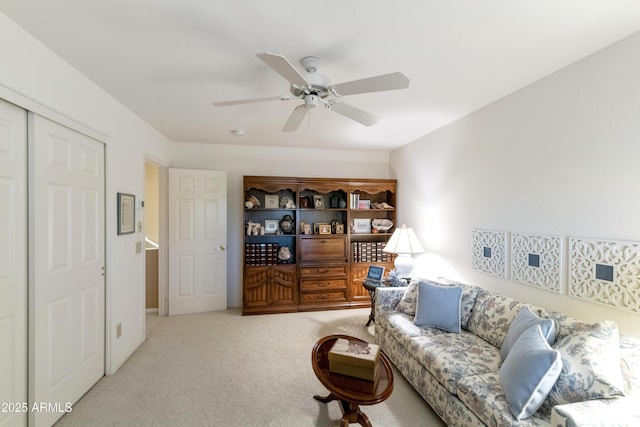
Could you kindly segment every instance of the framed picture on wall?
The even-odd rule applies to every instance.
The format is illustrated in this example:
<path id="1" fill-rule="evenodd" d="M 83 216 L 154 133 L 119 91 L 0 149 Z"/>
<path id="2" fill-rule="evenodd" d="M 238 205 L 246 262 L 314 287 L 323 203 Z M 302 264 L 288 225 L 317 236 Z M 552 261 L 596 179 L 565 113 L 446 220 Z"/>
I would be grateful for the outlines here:
<path id="1" fill-rule="evenodd" d="M 119 235 L 135 233 L 135 196 L 131 194 L 117 193 L 117 208 L 118 206 L 117 217 L 118 221 L 117 228 L 117 234 Z"/>

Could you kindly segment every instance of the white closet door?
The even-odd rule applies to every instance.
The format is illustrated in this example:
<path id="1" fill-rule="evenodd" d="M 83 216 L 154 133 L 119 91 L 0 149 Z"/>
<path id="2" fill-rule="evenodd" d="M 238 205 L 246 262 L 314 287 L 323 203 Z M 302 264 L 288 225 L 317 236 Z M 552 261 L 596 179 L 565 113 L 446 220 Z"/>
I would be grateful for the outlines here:
<path id="1" fill-rule="evenodd" d="M 105 245 L 104 202 L 104 144 L 36 115 L 29 113 L 29 193 L 30 211 L 29 342 L 29 404 L 45 402 L 54 405 L 52 410 L 29 412 L 30 426 L 49 426 L 64 414 L 66 404 L 74 403 L 104 375 L 105 315 L 104 249 Z"/>
<path id="2" fill-rule="evenodd" d="M 15 408 L 16 404 L 27 403 L 27 215 L 27 114 L 25 110 L 0 100 L 0 403 L 14 406 L 5 408 L 8 412 L 0 412 L 0 426 L 26 425 L 27 414 L 23 407 Z"/>

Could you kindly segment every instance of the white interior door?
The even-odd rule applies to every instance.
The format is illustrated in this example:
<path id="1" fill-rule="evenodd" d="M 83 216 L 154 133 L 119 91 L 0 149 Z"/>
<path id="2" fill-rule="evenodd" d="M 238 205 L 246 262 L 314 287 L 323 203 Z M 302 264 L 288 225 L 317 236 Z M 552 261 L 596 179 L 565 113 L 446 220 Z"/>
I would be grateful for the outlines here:
<path id="1" fill-rule="evenodd" d="M 169 291 L 169 315 L 210 311 L 226 309 L 226 252 L 226 172 L 205 170 L 179 169 L 169 168 Z"/>
<path id="2" fill-rule="evenodd" d="M 0 404 L 14 404 L 27 403 L 27 225 L 27 114 L 25 110 L 0 100 Z M 27 414 L 20 408 L 3 407 L 0 416 L 0 426 L 26 425 Z"/>
<path id="3" fill-rule="evenodd" d="M 104 375 L 105 313 L 104 305 L 105 232 L 104 215 L 104 144 L 34 114 L 29 113 L 29 200 L 30 204 L 29 305 L 29 404 L 49 403 L 61 405 L 45 411 L 33 411 L 29 413 L 29 425 L 50 425 L 64 414 L 66 404 L 75 402 Z"/>

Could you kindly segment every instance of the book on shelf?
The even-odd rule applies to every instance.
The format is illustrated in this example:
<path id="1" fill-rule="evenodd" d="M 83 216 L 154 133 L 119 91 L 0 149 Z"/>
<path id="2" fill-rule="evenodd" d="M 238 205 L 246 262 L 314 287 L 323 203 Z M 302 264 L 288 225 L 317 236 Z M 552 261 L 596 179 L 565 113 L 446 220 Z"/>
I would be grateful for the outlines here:
<path id="1" fill-rule="evenodd" d="M 333 345 L 328 354 L 330 372 L 342 374 L 373 381 L 377 375 L 377 370 L 379 365 L 378 360 L 380 352 L 380 348 L 378 345 L 339 337 Z"/>

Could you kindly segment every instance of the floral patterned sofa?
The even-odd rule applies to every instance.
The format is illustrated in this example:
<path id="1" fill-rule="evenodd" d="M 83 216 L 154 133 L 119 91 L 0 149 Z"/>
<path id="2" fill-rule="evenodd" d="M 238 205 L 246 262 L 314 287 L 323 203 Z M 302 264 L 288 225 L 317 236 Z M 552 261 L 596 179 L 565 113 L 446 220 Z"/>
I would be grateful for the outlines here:
<path id="1" fill-rule="evenodd" d="M 566 315 L 545 310 L 474 286 L 451 283 L 429 283 L 436 286 L 462 288 L 459 301 L 460 333 L 454 333 L 430 326 L 419 326 L 414 323 L 427 304 L 418 297 L 419 280 L 415 280 L 407 287 L 378 287 L 375 304 L 375 333 L 378 344 L 402 374 L 448 426 L 625 426 L 640 425 L 640 339 L 619 335 L 615 322 L 607 321 L 590 324 L 573 319 Z M 524 398 L 523 405 L 530 413 L 515 413 L 512 407 L 514 396 L 512 382 L 520 382 L 528 367 L 518 367 L 519 360 L 538 353 L 532 349 L 514 357 L 508 352 L 504 361 L 500 351 L 517 353 L 510 328 L 527 314 L 529 319 L 538 318 L 552 326 L 550 336 L 541 335 L 542 326 L 535 326 L 535 333 L 554 344 L 543 343 L 541 352 L 559 358 L 554 362 L 558 369 L 546 369 L 544 375 L 552 374 L 548 391 L 538 389 L 543 381 L 533 385 L 534 390 Z M 517 374 L 505 375 L 507 362 L 515 365 Z M 502 349 L 508 339 L 513 349 Z M 523 333 L 515 339 L 527 343 Z M 533 328 L 529 328 L 528 337 L 533 336 Z M 520 390 L 516 384 L 516 396 Z M 508 399 L 505 390 L 510 390 Z"/>

